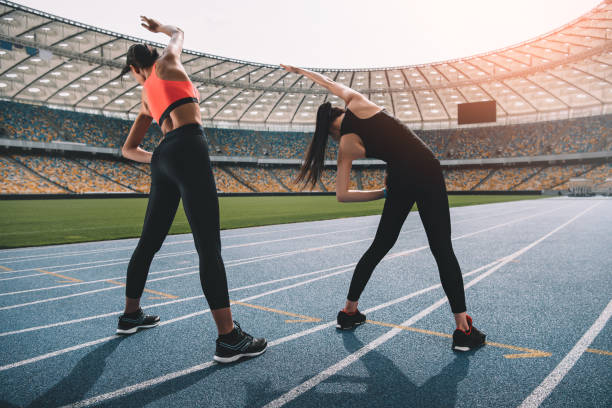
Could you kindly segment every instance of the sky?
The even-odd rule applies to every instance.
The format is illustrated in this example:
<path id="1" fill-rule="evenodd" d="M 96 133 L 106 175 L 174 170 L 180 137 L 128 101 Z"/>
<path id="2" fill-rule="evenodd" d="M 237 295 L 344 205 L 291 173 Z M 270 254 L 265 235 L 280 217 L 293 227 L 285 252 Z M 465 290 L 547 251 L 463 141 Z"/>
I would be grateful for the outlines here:
<path id="1" fill-rule="evenodd" d="M 148 32 L 139 25 L 139 15 L 143 14 L 180 27 L 185 33 L 185 48 L 230 58 L 276 65 L 282 63 L 305 67 L 328 68 L 366 68 L 413 65 L 464 57 L 513 45 L 546 33 L 571 21 L 595 7 L 600 0 L 387 0 L 247 0 L 186 0 L 94 1 L 72 0 L 18 0 L 20 4 L 94 26 L 153 41 L 167 43 L 167 36 Z"/>

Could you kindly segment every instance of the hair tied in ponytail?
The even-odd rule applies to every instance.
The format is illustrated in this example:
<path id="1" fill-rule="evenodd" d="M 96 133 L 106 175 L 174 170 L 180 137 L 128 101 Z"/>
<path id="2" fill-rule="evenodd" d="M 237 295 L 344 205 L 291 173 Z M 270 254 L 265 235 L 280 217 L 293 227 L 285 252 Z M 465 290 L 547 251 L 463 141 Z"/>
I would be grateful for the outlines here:
<path id="1" fill-rule="evenodd" d="M 135 44 L 129 47 L 126 57 L 126 61 L 120 75 L 122 76 L 130 71 L 130 65 L 140 69 L 145 68 L 152 66 L 159 57 L 158 50 L 154 48 L 151 50 L 146 44 L 141 43 Z"/>
<path id="2" fill-rule="evenodd" d="M 324 167 L 325 152 L 329 134 L 329 130 L 332 120 L 332 108 L 331 103 L 327 102 L 320 105 L 317 112 L 316 125 L 313 137 L 307 149 L 304 162 L 296 179 L 296 183 L 310 184 L 313 188 L 319 180 Z"/>

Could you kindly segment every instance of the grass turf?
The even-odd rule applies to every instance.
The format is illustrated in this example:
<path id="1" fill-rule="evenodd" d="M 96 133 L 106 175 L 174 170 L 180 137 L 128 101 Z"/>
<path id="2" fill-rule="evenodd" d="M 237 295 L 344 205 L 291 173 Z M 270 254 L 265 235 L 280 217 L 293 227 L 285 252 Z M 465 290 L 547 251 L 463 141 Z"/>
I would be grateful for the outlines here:
<path id="1" fill-rule="evenodd" d="M 105 240 L 136 237 L 140 235 L 147 202 L 146 198 L 110 198 L 102 199 L 0 200 L 0 248 L 14 248 L 18 247 Z M 220 197 L 221 228 L 225 229 L 369 215 L 380 214 L 383 204 L 383 200 L 361 203 L 338 203 L 334 196 L 278 196 L 274 197 Z M 451 196 L 449 200 L 451 207 L 539 198 L 541 196 L 506 195 L 474 196 Z M 180 205 L 170 234 L 189 233 L 190 229 L 183 210 Z"/>

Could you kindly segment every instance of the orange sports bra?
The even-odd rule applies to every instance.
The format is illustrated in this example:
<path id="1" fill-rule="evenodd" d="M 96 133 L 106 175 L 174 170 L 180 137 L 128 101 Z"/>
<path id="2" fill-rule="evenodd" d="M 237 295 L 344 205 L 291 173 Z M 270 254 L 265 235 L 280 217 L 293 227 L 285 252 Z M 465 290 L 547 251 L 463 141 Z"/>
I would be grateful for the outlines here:
<path id="1" fill-rule="evenodd" d="M 151 75 L 145 80 L 144 87 L 147 97 L 149 110 L 160 127 L 165 119 L 169 116 L 170 112 L 181 105 L 194 102 L 199 104 L 199 92 L 189 80 L 184 81 L 164 80 L 158 77 L 156 73 L 156 64 L 154 64 Z"/>

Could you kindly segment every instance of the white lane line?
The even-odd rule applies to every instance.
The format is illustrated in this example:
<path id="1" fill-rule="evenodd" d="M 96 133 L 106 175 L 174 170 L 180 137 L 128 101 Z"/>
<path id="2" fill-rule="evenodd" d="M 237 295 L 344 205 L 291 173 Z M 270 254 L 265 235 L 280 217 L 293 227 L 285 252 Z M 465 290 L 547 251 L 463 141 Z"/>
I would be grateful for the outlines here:
<path id="1" fill-rule="evenodd" d="M 484 230 L 480 230 L 472 233 L 472 235 L 476 234 L 507 225 L 526 219 L 534 217 L 539 215 L 544 214 L 566 208 L 569 206 L 564 206 L 554 209 L 541 212 L 525 217 L 510 221 L 504 224 L 499 224 L 496 226 L 490 227 Z M 118 262 L 116 263 L 84 267 L 71 269 L 54 271 L 55 272 L 61 272 L 63 273 L 76 270 L 81 270 L 102 267 L 125 263 L 127 262 Z M 40 277 L 48 276 L 47 274 L 39 273 L 34 274 L 25 275 L 8 278 L 0 279 L 0 281 L 9 280 L 19 279 L 31 277 L 42 276 Z M 366 241 L 373 240 L 372 236 L 364 239 L 355 241 L 351 241 L 351 243 L 361 242 Z M 423 228 L 417 228 L 419 229 L 410 230 L 402 232 L 401 234 L 413 232 L 421 230 Z M 167 254 L 164 256 L 157 256 L 156 259 L 162 258 L 168 256 L 170 256 Z M 465 222 L 473 220 L 473 219 L 460 221 Z M 251 262 L 244 262 L 241 264 L 249 263 Z M 481 217 L 474 219 L 483 219 Z M 339 246 L 340 244 L 334 244 Z M 461 238 L 466 236 L 462 236 Z M 458 224 L 459 222 L 455 223 Z M 189 251 L 192 252 L 196 251 Z"/>
<path id="2" fill-rule="evenodd" d="M 155 378 L 110 392 L 103 394 L 65 406 L 66 407 L 82 407 L 92 405 L 115 398 L 127 395 L 140 390 L 145 389 L 158 384 L 208 368 L 214 365 L 214 361 L 210 361 L 205 363 L 201 364 Z M 318 332 L 335 325 L 336 321 L 334 320 L 329 322 L 317 325 L 305 330 L 275 340 L 268 343 L 268 347 L 274 347 L 287 342 Z M 367 313 L 387 307 L 402 302 L 419 295 L 441 287 L 441 284 L 437 284 L 417 291 L 405 296 L 389 301 L 366 310 L 363 312 Z M 463 275 L 465 277 L 470 276 L 492 265 L 499 263 L 504 258 L 501 258 L 493 262 Z"/>
<path id="3" fill-rule="evenodd" d="M 133 250 L 133 246 L 125 248 L 117 248 L 93 250 L 60 254 L 51 256 L 43 255 L 34 255 L 31 257 L 37 257 L 43 259 L 57 258 L 75 255 L 79 255 L 99 253 L 127 249 Z M 453 225 L 476 220 L 480 220 L 495 217 L 504 216 L 518 212 L 522 212 L 536 207 L 529 207 L 520 209 L 486 216 L 482 216 L 454 221 Z M 378 225 L 370 225 L 349 230 L 335 231 L 338 232 L 347 232 L 367 229 L 376 228 Z M 184 241 L 175 241 L 167 243 L 164 243 L 164 247 L 170 245 L 186 243 L 193 243 L 193 240 L 186 240 Z M 23 257 L 16 261 L 6 262 L 0 259 L 0 263 L 9 264 L 16 262 L 21 262 L 22 260 L 31 261 L 33 260 Z M 100 263 L 118 261 L 125 261 L 125 259 L 113 259 L 109 260 L 91 261 Z M 0 272 L 0 275 L 26 271 L 28 270 L 20 269 L 22 270 L 6 271 Z M 75 266 L 81 264 L 69 264 L 64 266 Z M 275 241 L 263 241 L 260 243 L 269 243 Z M 401 233 L 409 232 L 408 230 Z M 228 246 L 232 248 L 236 246 Z M 195 251 L 191 251 L 191 253 L 195 253 Z M 55 267 L 63 267 L 59 265 Z M 42 268 L 34 268 L 38 270 Z M 225 250 L 227 247 L 223 247 Z M 46 269 L 44 266 L 42 269 Z"/>
<path id="4" fill-rule="evenodd" d="M 345 269 L 302 282 L 272 290 L 259 295 L 256 295 L 239 300 L 245 302 L 270 294 L 278 292 L 330 277 L 351 271 L 355 263 L 345 265 L 333 268 L 331 269 L 338 269 L 347 266 L 347 269 Z M 91 345 L 91 342 L 87 342 L 83 347 L 73 346 L 66 349 L 56 351 L 39 356 L 0 367 L 1 371 L 53 357 Z M 160 326 L 207 313 L 209 309 L 193 313 L 162 322 Z M 173 301 L 165 302 L 165 304 L 178 303 L 186 299 L 179 299 Z M 432 290 L 441 286 L 439 283 L 430 287 L 428 290 Z M 413 296 L 410 295 L 401 297 L 402 301 L 408 299 Z M 107 341 L 117 337 L 115 336 L 103 338 Z M 480 268 L 464 276 L 467 276 L 482 269 Z M 194 298 L 203 298 L 203 295 Z M 418 293 L 424 293 L 422 289 Z M 403 253 L 407 254 L 408 250 Z M 504 258 L 500 258 L 497 262 Z M 420 249 L 425 249 L 425 246 Z M 390 305 L 395 303 L 388 303 Z"/>
<path id="5" fill-rule="evenodd" d="M 100 403 L 100 402 L 112 399 L 139 391 L 173 379 L 188 375 L 195 372 L 200 371 L 215 365 L 215 361 L 210 361 L 205 363 L 159 377 L 152 379 L 148 381 L 130 386 L 111 392 L 61 407 L 62 408 L 75 408 L 88 406 Z"/>
<path id="6" fill-rule="evenodd" d="M 66 348 L 9 364 L 8 365 L 0 366 L 0 371 L 4 371 L 43 360 L 64 354 L 73 351 L 88 347 L 120 337 L 119 335 L 114 335 L 99 339 Z M 238 301 L 245 302 L 265 296 L 290 289 L 341 274 L 353 269 L 349 268 L 293 284 L 241 299 Z M 200 311 L 199 311 L 163 321 L 158 326 L 163 326 L 190 318 L 208 313 L 211 309 L 205 309 Z"/>
<path id="7" fill-rule="evenodd" d="M 539 386 L 535 388 L 532 392 L 521 404 L 518 408 L 538 408 L 564 378 L 580 358 L 593 341 L 605 326 L 612 315 L 612 299 L 594 323 L 580 339 L 563 359 L 555 368 L 542 382 Z"/>
<path id="8" fill-rule="evenodd" d="M 77 323 L 85 321 L 97 319 L 115 315 L 121 315 L 122 311 L 91 316 L 39 326 L 32 327 L 18 330 L 0 333 L 0 337 L 40 330 L 50 328 Z M 295 275 L 247 285 L 231 289 L 229 289 L 229 293 L 237 291 L 249 289 L 257 287 L 271 285 L 277 283 L 309 276 L 347 267 L 352 267 L 356 264 L 349 264 Z M 204 294 L 195 296 L 157 303 L 147 305 L 143 306 L 148 309 L 150 308 L 170 305 L 198 299 L 204 299 Z"/>
<path id="9" fill-rule="evenodd" d="M 341 243 L 299 250 L 259 256 L 229 261 L 225 263 L 226 268 L 247 264 L 294 255 L 300 253 L 304 253 L 323 250 L 341 246 L 346 246 L 372 239 L 368 238 L 363 240 L 350 241 Z M 92 281 L 80 282 L 41 288 L 37 288 L 4 293 L 0 293 L 0 297 L 3 296 L 27 293 L 82 285 L 107 282 L 109 280 L 117 280 L 126 279 L 125 275 L 118 277 L 106 278 Z M 148 282 L 152 282 L 181 277 L 195 274 L 199 274 L 199 267 L 194 265 L 192 266 L 153 272 L 150 272 L 149 275 L 173 272 L 183 270 L 196 268 L 196 270 L 187 273 L 175 274 L 165 277 L 156 279 L 148 280 Z M 15 306 L 26 306 L 32 304 L 43 303 L 47 301 L 57 300 L 86 294 L 96 293 L 95 290 L 77 294 L 73 294 L 61 297 L 21 304 Z M 111 288 L 98 289 L 98 291 L 105 291 Z M 29 275 L 33 277 L 38 275 Z M 0 311 L 4 309 L 0 307 Z M 14 307 L 8 307 L 9 309 Z"/>
<path id="10" fill-rule="evenodd" d="M 236 266 L 289 256 L 297 254 L 323 250 L 337 247 L 350 245 L 373 239 L 368 237 L 367 239 L 351 241 L 328 245 L 292 251 L 262 255 L 258 256 L 233 260 L 225 262 L 226 268 Z M 97 283 L 104 282 L 108 280 L 117 280 L 126 279 L 125 275 L 121 276 L 101 279 L 92 281 L 88 281 L 64 284 L 47 287 L 29 289 L 11 292 L 0 293 L 0 297 L 4 296 L 48 290 Z M 199 268 L 196 264 L 191 266 L 180 268 L 151 272 L 148 274 L 151 275 L 173 272 L 188 269 L 196 268 L 193 274 L 199 273 Z M 31 276 L 38 276 L 38 274 L 34 275 L 28 275 Z M 184 274 L 179 276 L 185 276 Z"/>
<path id="11" fill-rule="evenodd" d="M 131 245 L 123 247 L 114 247 L 102 249 L 94 249 L 72 252 L 67 252 L 53 255 L 49 254 L 43 254 L 6 258 L 0 259 L 0 263 L 5 264 L 9 264 L 18 262 L 29 261 L 40 259 L 47 259 L 56 258 L 79 255 L 103 253 L 134 249 L 137 242 L 133 242 Z M 320 226 L 311 226 L 305 227 L 273 231 L 239 234 L 227 236 L 222 234 L 222 239 L 239 238 L 250 236 L 261 235 L 283 232 L 292 232 L 316 228 L 320 228 Z M 194 243 L 193 239 L 186 240 L 183 240 L 164 242 L 163 247 L 174 245 L 183 244 Z M 376 224 L 374 224 L 358 228 L 361 229 L 366 229 L 376 227 Z M 355 224 L 363 224 L 362 220 L 358 220 Z"/>
<path id="12" fill-rule="evenodd" d="M 52 271 L 57 273 L 85 269 L 109 266 L 130 262 L 128 261 L 132 258 L 117 258 L 119 259 L 91 261 L 84 262 L 62 265 L 48 266 L 36 267 L 24 269 L 2 272 L 2 274 L 33 271 L 39 269 L 46 269 L 44 270 L 70 267 L 84 265 L 94 265 L 87 268 L 77 268 L 58 270 Z M 156 255 L 155 259 L 161 259 L 169 257 L 190 254 L 194 253 L 196 251 L 190 250 L 188 251 L 183 251 L 170 253 L 166 254 Z M 1 281 L 6 279 L 0 279 Z"/>
<path id="13" fill-rule="evenodd" d="M 63 265 L 36 267 L 4 272 L 0 272 L 0 274 L 25 272 L 32 271 L 39 269 L 52 269 L 83 265 L 95 265 L 91 266 L 68 269 L 52 270 L 56 273 L 63 273 L 72 271 L 103 267 L 127 263 L 132 258 L 121 258 L 119 259 L 94 261 Z M 342 230 L 313 234 L 263 241 L 259 241 L 241 244 L 231 245 L 223 247 L 223 250 L 257 245 L 261 245 L 301 239 L 311 238 L 342 233 L 353 232 L 364 228 L 356 228 L 354 229 Z M 166 254 L 156 255 L 155 259 L 161 259 L 170 257 L 197 253 L 196 249 L 195 250 L 184 251 Z M 29 275 L 25 276 L 19 276 L 8 278 L 0 279 L 0 281 L 16 279 L 28 277 L 36 275 Z M 35 274 L 44 276 L 46 274 Z M 103 262 L 113 262 L 105 264 Z"/>
<path id="14" fill-rule="evenodd" d="M 237 238 L 249 236 L 270 234 L 280 232 L 292 232 L 304 230 L 321 228 L 321 225 L 314 225 L 314 224 L 325 223 L 328 228 L 330 223 L 333 226 L 344 226 L 344 224 L 362 224 L 371 223 L 371 218 L 376 216 L 363 216 L 359 217 L 353 217 L 293 223 L 270 225 L 221 230 L 221 238 Z M 54 254 L 57 249 L 68 247 L 73 247 L 94 246 L 99 243 L 94 242 L 82 242 L 78 243 L 61 244 L 35 247 L 30 247 L 7 249 L 0 250 L 0 254 L 9 254 L 13 252 L 19 252 L 41 250 L 52 250 L 53 252 L 43 254 L 29 255 L 18 257 L 14 257 L 0 258 L 0 263 L 8 260 L 19 259 L 27 257 L 44 257 Z M 93 251 L 111 251 L 127 249 L 133 249 L 138 242 L 138 238 L 123 239 L 103 241 L 98 241 L 108 244 L 115 242 L 124 243 L 129 243 L 129 247 L 114 247 L 110 246 L 104 249 L 93 249 L 83 250 L 82 253 Z M 187 236 L 191 237 L 191 234 L 177 234 L 168 236 L 168 241 L 163 245 L 171 245 L 193 242 L 193 239 L 187 240 L 178 240 Z M 256 228 L 267 228 L 268 231 L 241 233 L 228 235 L 231 232 L 254 229 Z M 294 228 L 288 228 L 277 230 L 271 228 L 282 225 L 302 225 L 304 224 L 313 224 Z M 466 209 L 470 206 L 462 207 Z M 177 239 L 177 242 L 172 240 Z"/>
<path id="15" fill-rule="evenodd" d="M 39 288 L 28 289 L 10 292 L 0 293 L 0 297 L 5 296 L 21 294 L 55 289 L 76 286 L 99 283 L 105 282 L 109 280 L 115 280 L 126 279 L 125 274 L 119 277 L 113 277 L 89 281 L 71 283 Z M 198 268 L 198 265 L 190 265 L 192 266 L 164 270 L 152 272 L 149 272 L 148 276 L 158 274 L 167 273 L 185 270 L 189 269 Z"/>
<path id="16" fill-rule="evenodd" d="M 117 287 L 105 288 L 78 293 L 68 295 L 45 299 L 18 304 L 0 307 L 0 311 L 29 306 L 48 302 L 61 300 L 78 296 L 87 295 L 110 290 L 122 288 L 121 286 L 115 286 Z M 454 241 L 492 230 L 498 228 L 539 216 L 548 213 L 553 212 L 566 207 L 562 207 L 550 210 L 549 210 L 523 217 L 507 222 L 466 234 L 457 237 L 451 239 Z M 392 259 L 399 256 L 403 256 L 429 248 L 429 246 L 422 246 L 420 247 L 411 249 L 406 251 L 402 251 L 388 256 L 384 259 Z M 185 276 L 196 273 L 195 272 L 173 275 L 169 277 L 159 278 L 148 281 L 151 282 Z M 373 238 L 367 238 L 368 241 Z"/>
<path id="17" fill-rule="evenodd" d="M 295 399 L 350 365 L 357 361 L 368 353 L 397 335 L 403 331 L 398 328 L 394 328 L 361 348 L 308 380 L 295 387 L 281 396 L 267 404 L 262 408 L 279 408 Z M 505 265 L 534 247 L 555 233 L 598 205 L 596 204 L 583 211 L 544 236 L 506 257 L 494 267 L 475 278 L 465 285 L 465 290 L 473 286 Z M 421 311 L 402 323 L 401 326 L 411 326 L 449 301 L 444 297 Z"/>
<path id="18" fill-rule="evenodd" d="M 372 236 L 368 238 L 340 243 L 317 247 L 271 254 L 263 255 L 247 258 L 227 261 L 225 266 L 236 266 L 272 259 L 289 256 L 297 254 L 328 249 L 340 246 L 344 246 L 372 240 Z M 125 279 L 125 276 L 104 279 L 59 285 L 41 288 L 37 288 L 10 292 L 0 293 L 0 297 L 10 295 L 41 291 L 59 288 L 90 284 L 102 282 L 109 279 L 114 280 Z M 150 272 L 149 275 L 160 273 L 171 272 L 186 269 L 188 268 L 179 268 L 164 271 Z M 475 220 L 480 220 L 487 217 L 479 217 L 475 218 L 466 219 L 453 223 L 458 224 Z M 423 227 L 404 231 L 399 235 L 414 232 L 421 231 Z M 27 277 L 38 276 L 41 274 L 35 274 L 20 277 Z M 512 212 L 523 212 L 522 210 Z M 11 277 L 6 280 L 11 280 Z M 503 214 L 506 215 L 511 212 Z M 191 267 L 197 267 L 196 265 Z"/>

